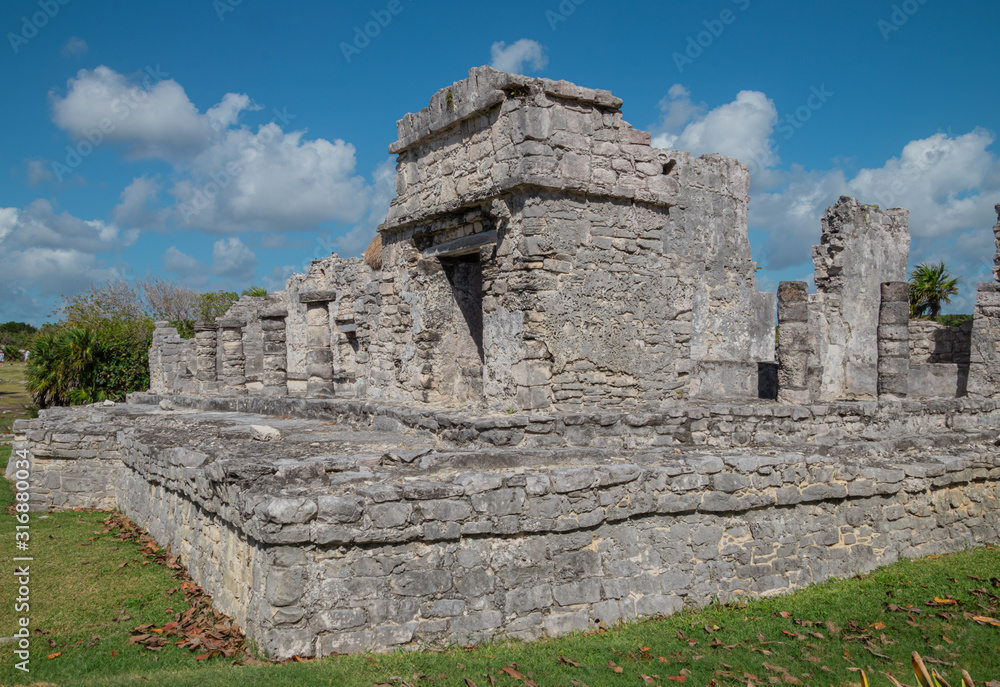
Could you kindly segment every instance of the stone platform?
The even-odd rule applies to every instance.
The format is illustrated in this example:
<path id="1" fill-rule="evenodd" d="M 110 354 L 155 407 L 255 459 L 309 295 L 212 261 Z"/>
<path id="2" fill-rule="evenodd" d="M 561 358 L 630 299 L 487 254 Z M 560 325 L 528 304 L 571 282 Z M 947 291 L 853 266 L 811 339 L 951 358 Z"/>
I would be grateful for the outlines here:
<path id="1" fill-rule="evenodd" d="M 961 399 L 928 403 L 850 402 L 811 406 L 688 404 L 623 413 L 477 414 L 350 401 L 249 397 L 173 397 L 161 408 L 159 395 L 135 394 L 129 404 L 50 410 L 15 425 L 16 447 L 32 453 L 32 509 L 117 506 L 180 556 L 196 581 L 274 658 L 320 655 L 410 644 L 465 643 L 500 634 L 524 638 L 558 634 L 741 595 L 771 595 L 834 577 L 849 576 L 898 559 L 1000 542 L 1000 450 L 996 446 L 1000 401 Z M 270 441 L 255 426 L 272 427 L 281 437 Z"/>

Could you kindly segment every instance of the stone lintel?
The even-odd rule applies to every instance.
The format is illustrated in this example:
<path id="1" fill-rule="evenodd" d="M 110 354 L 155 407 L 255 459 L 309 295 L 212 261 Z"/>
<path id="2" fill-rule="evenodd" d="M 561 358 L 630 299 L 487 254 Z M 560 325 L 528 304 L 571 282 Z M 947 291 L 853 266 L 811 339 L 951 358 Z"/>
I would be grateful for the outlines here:
<path id="1" fill-rule="evenodd" d="M 298 296 L 300 303 L 327 303 L 335 300 L 337 293 L 335 290 L 317 290 L 313 291 L 301 291 Z"/>
<path id="2" fill-rule="evenodd" d="M 428 247 L 422 253 L 422 258 L 426 259 L 433 258 L 439 258 L 456 257 L 478 252 L 479 247 L 497 242 L 498 235 L 496 230 L 491 230 L 470 235 Z"/>

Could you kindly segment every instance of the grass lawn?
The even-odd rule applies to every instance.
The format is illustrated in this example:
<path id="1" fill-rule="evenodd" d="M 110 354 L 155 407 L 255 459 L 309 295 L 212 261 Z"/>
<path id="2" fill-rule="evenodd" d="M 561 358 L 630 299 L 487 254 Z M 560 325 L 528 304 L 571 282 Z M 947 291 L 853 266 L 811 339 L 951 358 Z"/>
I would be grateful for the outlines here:
<path id="1" fill-rule="evenodd" d="M 0 683 L 88 687 L 119 685 L 215 686 L 371 685 L 378 683 L 466 687 L 598 686 L 697 685 L 734 686 L 780 684 L 827 685 L 861 684 L 857 668 L 866 668 L 871 686 L 891 684 L 882 671 L 909 685 L 917 684 L 909 667 L 911 651 L 918 651 L 956 687 L 960 682 L 959 668 L 965 667 L 979 683 L 1000 678 L 1000 628 L 974 617 L 1000 618 L 1000 550 L 991 547 L 892 565 L 855 579 L 829 582 L 782 597 L 681 613 L 668 618 L 637 622 L 607 630 L 526 644 L 507 642 L 472 648 L 335 657 L 287 664 L 236 665 L 221 657 L 197 662 L 195 653 L 169 643 L 158 652 L 127 643 L 134 627 L 148 623 L 158 628 L 186 609 L 182 594 L 166 594 L 179 583 L 163 565 L 144 562 L 139 546 L 102 532 L 107 514 L 91 512 L 31 514 L 31 673 L 16 671 L 12 644 L 0 644 Z M 13 564 L 14 520 L 8 514 L 0 518 L 2 565 L 0 577 L 0 636 L 12 636 L 15 626 Z M 0 483 L 0 509 L 14 501 L 9 483 Z M 0 447 L 0 464 L 5 462 L 9 447 Z"/>
<path id="2" fill-rule="evenodd" d="M 0 434 L 10 433 L 14 420 L 22 418 L 35 417 L 37 412 L 31 397 L 25 390 L 24 380 L 25 381 L 27 365 L 23 363 L 7 363 L 0 364 Z"/>

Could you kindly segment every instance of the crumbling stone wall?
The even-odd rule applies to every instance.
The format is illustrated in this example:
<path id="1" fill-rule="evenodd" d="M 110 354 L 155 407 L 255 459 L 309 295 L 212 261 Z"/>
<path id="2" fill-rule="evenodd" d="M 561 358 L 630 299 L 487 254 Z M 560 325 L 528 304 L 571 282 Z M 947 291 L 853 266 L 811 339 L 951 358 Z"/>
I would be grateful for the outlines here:
<path id="1" fill-rule="evenodd" d="M 157 321 L 155 326 L 149 353 L 150 375 L 150 390 L 156 393 L 197 393 L 199 389 L 196 377 L 197 365 L 197 352 L 195 339 L 181 339 L 176 329 L 164 321 Z"/>
<path id="2" fill-rule="evenodd" d="M 377 340 L 373 340 L 368 375 L 371 398 L 457 404 L 475 403 L 498 409 L 532 409 L 631 404 L 678 397 L 676 393 L 757 395 L 757 361 L 773 359 L 773 297 L 757 292 L 746 234 L 747 170 L 740 163 L 720 156 L 699 157 L 651 148 L 649 133 L 635 130 L 621 120 L 620 101 L 609 93 L 546 80 L 535 80 L 484 68 L 471 70 L 469 78 L 437 93 L 427 109 L 399 120 L 399 139 L 389 150 L 398 154 L 397 195 L 381 228 L 384 263 L 378 297 Z M 697 360 L 728 363 L 739 369 L 730 385 L 698 374 Z M 479 299 L 465 286 L 482 284 Z"/>
<path id="3" fill-rule="evenodd" d="M 811 296 L 809 327 L 812 335 L 811 390 L 814 399 L 836 399 L 850 396 L 868 398 L 877 396 L 877 333 L 881 283 L 905 281 L 909 247 L 908 211 L 900 208 L 882 210 L 845 196 L 827 210 L 822 219 L 822 243 L 813 249 L 817 293 Z"/>
<path id="4" fill-rule="evenodd" d="M 285 291 L 272 295 L 280 306 L 287 309 L 286 330 L 289 391 L 293 394 L 305 395 L 307 388 L 307 354 L 309 350 L 306 315 L 307 306 L 298 299 L 299 292 L 331 292 L 333 298 L 327 307 L 331 337 L 332 362 L 336 370 L 357 377 L 358 366 L 365 363 L 371 330 L 368 321 L 369 306 L 372 299 L 365 290 L 372 281 L 374 273 L 360 258 L 341 258 L 334 254 L 327 258 L 312 261 L 308 273 L 292 275 L 286 283 Z"/>
<path id="5" fill-rule="evenodd" d="M 26 438 L 29 430 L 42 442 L 52 430 L 74 427 L 77 435 L 96 434 L 138 412 L 131 424 L 117 431 L 116 501 L 127 513 L 177 554 L 221 610 L 233 616 L 272 658 L 359 651 L 417 642 L 429 644 L 477 641 L 498 634 L 524 638 L 558 634 L 642 615 L 660 614 L 739 595 L 765 595 L 867 570 L 898 559 L 1000 542 L 1000 462 L 990 437 L 965 436 L 961 449 L 946 449 L 946 436 L 918 435 L 884 453 L 841 442 L 822 451 L 583 453 L 577 449 L 543 454 L 503 451 L 488 453 L 415 452 L 417 463 L 372 455 L 312 455 L 308 438 L 255 445 L 266 458 L 253 460 L 246 415 L 229 418 L 120 405 L 111 409 L 77 408 L 17 423 L 18 445 L 31 452 L 37 468 L 42 445 Z M 303 401 L 247 397 L 242 402 L 299 403 Z M 68 454 L 59 457 L 66 463 L 88 460 Z M 33 480 L 48 473 L 33 468 Z"/>

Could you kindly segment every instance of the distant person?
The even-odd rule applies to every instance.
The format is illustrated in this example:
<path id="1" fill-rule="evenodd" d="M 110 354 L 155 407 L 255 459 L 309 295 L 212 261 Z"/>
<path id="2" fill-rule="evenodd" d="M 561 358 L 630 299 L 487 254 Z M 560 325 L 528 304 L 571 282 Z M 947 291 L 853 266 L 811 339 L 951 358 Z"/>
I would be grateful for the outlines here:
<path id="1" fill-rule="evenodd" d="M 23 362 L 27 362 L 29 354 L 29 350 L 24 350 L 23 353 Z"/>
<path id="2" fill-rule="evenodd" d="M 2 350 L 0 350 L 0 364 L 2 364 L 5 362 L 5 358 L 4 354 Z"/>

